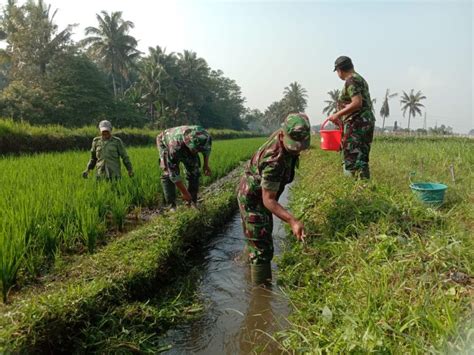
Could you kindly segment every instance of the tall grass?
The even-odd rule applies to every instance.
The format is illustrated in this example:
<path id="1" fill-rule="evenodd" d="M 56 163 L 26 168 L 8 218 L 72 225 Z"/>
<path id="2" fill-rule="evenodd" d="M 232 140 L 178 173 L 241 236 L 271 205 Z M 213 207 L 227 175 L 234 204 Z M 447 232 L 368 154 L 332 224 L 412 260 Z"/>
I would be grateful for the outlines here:
<path id="1" fill-rule="evenodd" d="M 339 155 L 314 148 L 303 156 L 299 181 L 293 190 L 292 207 L 295 213 L 303 218 L 309 237 L 307 245 L 292 243 L 279 260 L 281 281 L 294 305 L 293 327 L 281 335 L 282 344 L 291 351 L 322 353 L 425 353 L 467 350 L 473 343 L 471 302 L 473 289 L 472 279 L 474 262 L 474 207 L 474 141 L 458 139 L 434 140 L 375 141 L 371 158 L 372 182 L 359 182 L 343 177 Z M 437 209 L 423 205 L 409 189 L 409 175 L 415 170 L 415 181 L 443 182 L 449 185 L 444 205 Z M 455 182 L 452 182 L 451 165 L 455 172 Z"/>
<path id="2" fill-rule="evenodd" d="M 88 153 L 82 152 L 52 153 L 20 158 L 8 157 L 0 159 L 0 216 L 0 269 L 1 285 L 4 301 L 10 288 L 18 282 L 22 282 L 44 272 L 48 265 L 60 254 L 77 252 L 85 249 L 92 253 L 108 228 L 122 228 L 126 215 L 132 206 L 158 206 L 161 199 L 160 172 L 158 166 L 158 154 L 155 148 L 131 148 L 129 152 L 136 174 L 133 178 L 124 177 L 119 181 L 112 183 L 97 181 L 93 178 L 85 180 L 80 177 L 88 160 Z M 215 141 L 210 161 L 213 173 L 211 177 L 203 179 L 204 184 L 223 176 L 243 160 L 247 159 L 262 142 L 261 138 Z"/>

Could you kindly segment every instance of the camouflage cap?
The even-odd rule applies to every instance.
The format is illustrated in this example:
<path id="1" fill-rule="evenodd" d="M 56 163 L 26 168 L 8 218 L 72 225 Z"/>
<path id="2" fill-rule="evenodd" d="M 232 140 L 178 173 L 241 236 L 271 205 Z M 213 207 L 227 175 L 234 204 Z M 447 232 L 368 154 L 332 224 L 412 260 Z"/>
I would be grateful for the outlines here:
<path id="1" fill-rule="evenodd" d="M 346 56 L 340 56 L 335 60 L 334 69 L 333 71 L 335 71 L 339 68 L 342 68 L 348 66 L 353 66 L 352 59 Z"/>
<path id="2" fill-rule="evenodd" d="M 107 120 L 104 120 L 99 123 L 99 128 L 101 132 L 106 131 L 112 132 L 112 126 L 111 122 Z"/>
<path id="3" fill-rule="evenodd" d="M 210 136 L 209 132 L 202 127 L 197 125 L 196 129 L 191 131 L 185 138 L 185 143 L 188 148 L 194 151 L 201 152 L 204 154 L 208 154 L 211 152 L 212 140 L 211 136 Z"/>
<path id="4" fill-rule="evenodd" d="M 286 118 L 282 125 L 282 129 L 284 133 L 284 137 L 283 142 L 286 149 L 292 152 L 299 152 L 306 149 L 310 146 L 310 124 L 309 119 L 307 115 L 303 113 L 290 113 Z"/>

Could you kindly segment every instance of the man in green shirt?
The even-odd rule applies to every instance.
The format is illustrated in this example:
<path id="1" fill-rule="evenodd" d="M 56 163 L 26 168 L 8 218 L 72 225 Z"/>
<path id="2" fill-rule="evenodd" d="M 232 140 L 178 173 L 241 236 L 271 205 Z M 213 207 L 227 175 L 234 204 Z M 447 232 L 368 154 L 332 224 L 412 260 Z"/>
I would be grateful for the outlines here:
<path id="1" fill-rule="evenodd" d="M 347 175 L 368 179 L 370 178 L 369 161 L 369 155 L 373 138 L 375 123 L 375 118 L 373 111 L 372 102 L 369 91 L 369 86 L 362 76 L 355 71 L 350 57 L 342 56 L 335 60 L 335 69 L 340 79 L 345 81 L 339 100 L 338 105 L 339 110 L 328 118 L 333 122 L 344 124 L 344 134 L 342 142 L 342 146 L 344 170 Z"/>
<path id="2" fill-rule="evenodd" d="M 120 157 L 127 170 L 130 177 L 134 176 L 132 165 L 123 143 L 121 139 L 112 135 L 112 124 L 108 121 L 104 120 L 99 123 L 99 128 L 102 135 L 93 139 L 89 161 L 86 169 L 82 174 L 84 178 L 87 178 L 90 171 L 96 168 L 96 174 L 97 178 L 104 178 L 108 180 L 121 178 L 121 172 Z"/>

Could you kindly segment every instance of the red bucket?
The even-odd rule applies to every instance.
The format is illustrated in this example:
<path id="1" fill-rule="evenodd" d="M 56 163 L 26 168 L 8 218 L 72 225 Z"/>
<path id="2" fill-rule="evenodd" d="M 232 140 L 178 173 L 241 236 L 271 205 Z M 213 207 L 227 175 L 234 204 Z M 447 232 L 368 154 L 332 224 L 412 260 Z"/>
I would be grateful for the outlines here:
<path id="1" fill-rule="evenodd" d="M 343 129 L 342 125 L 338 125 L 340 129 L 336 130 L 326 130 L 324 129 L 326 125 L 329 121 L 327 118 L 323 123 L 320 129 L 321 143 L 321 149 L 325 150 L 334 151 L 340 151 L 341 147 L 341 141 L 342 137 Z"/>

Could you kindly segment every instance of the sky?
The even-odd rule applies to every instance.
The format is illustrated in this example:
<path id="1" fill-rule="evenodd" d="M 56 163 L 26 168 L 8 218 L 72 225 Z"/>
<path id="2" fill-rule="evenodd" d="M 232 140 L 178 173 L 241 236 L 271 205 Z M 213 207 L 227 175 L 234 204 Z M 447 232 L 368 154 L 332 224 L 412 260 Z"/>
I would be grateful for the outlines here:
<path id="1" fill-rule="evenodd" d="M 160 45 L 170 52 L 179 52 L 185 49 L 192 50 L 205 59 L 213 69 L 220 69 L 239 84 L 246 99 L 246 106 L 263 110 L 274 101 L 281 100 L 285 86 L 296 80 L 308 91 L 308 107 L 306 111 L 314 125 L 326 119 L 322 112 L 328 91 L 342 87 L 343 83 L 333 71 L 334 60 L 341 55 L 351 56 L 356 69 L 369 83 L 372 98 L 376 98 L 377 126 L 382 124 L 378 114 L 386 89 L 399 93 L 420 90 L 428 97 L 425 101 L 427 127 L 444 124 L 453 127 L 456 132 L 465 133 L 474 128 L 473 109 L 474 94 L 473 83 L 474 34 L 473 29 L 474 8 L 471 0 L 417 1 L 226 1 L 185 0 L 181 1 L 111 0 L 44 0 L 57 10 L 56 23 L 62 28 L 69 24 L 76 24 L 74 40 L 83 39 L 85 27 L 97 25 L 95 14 L 101 11 L 122 11 L 124 19 L 134 22 L 135 26 L 131 33 L 139 40 L 139 49 L 146 53 L 150 46 Z M 396 119 L 403 128 L 407 126 L 408 116 L 404 118 L 400 109 L 399 97 L 390 100 L 391 115 L 385 124 L 391 126 Z M 423 117 L 412 118 L 412 128 L 423 128 Z"/>

